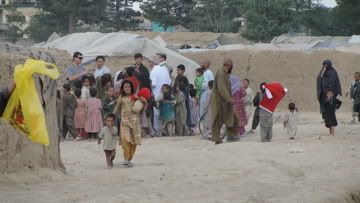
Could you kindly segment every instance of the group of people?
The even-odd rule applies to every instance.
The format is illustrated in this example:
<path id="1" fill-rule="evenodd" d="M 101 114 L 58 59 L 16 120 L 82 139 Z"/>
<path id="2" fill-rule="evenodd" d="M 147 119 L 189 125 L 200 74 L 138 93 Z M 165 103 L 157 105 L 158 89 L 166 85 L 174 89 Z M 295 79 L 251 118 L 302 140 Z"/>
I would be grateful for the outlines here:
<path id="1" fill-rule="evenodd" d="M 135 54 L 135 64 L 118 71 L 113 76 L 105 64 L 105 57 L 101 56 L 96 57 L 95 62 L 97 67 L 93 74 L 84 68 L 83 55 L 79 52 L 75 52 L 73 56 L 73 66 L 66 69 L 67 81 L 63 86 L 62 102 L 63 124 L 62 131 L 64 140 L 67 135 L 77 140 L 84 139 L 103 141 L 103 145 L 108 167 L 112 167 L 115 156 L 115 149 L 118 139 L 123 149 L 125 166 L 132 166 L 131 162 L 137 146 L 141 144 L 141 138 L 147 136 L 155 137 L 164 136 L 183 136 L 197 134 L 198 126 L 202 126 L 201 139 L 211 140 L 217 144 L 221 144 L 225 133 L 228 142 L 237 141 L 245 134 L 245 128 L 252 113 L 253 106 L 255 108 L 251 128 L 247 134 L 252 134 L 259 124 L 261 128 L 261 142 L 270 142 L 272 138 L 273 114 L 278 104 L 286 94 L 287 90 L 280 83 L 274 82 L 268 84 L 264 82 L 260 84 L 260 91 L 254 95 L 250 87 L 248 78 L 240 81 L 240 77 L 232 73 L 233 61 L 229 58 L 224 60 L 222 69 L 218 70 L 214 75 L 210 68 L 211 64 L 209 60 L 204 60 L 195 71 L 196 78 L 191 83 L 185 73 L 187 68 L 181 64 L 176 67 L 176 77 L 172 76 L 173 69 L 167 62 L 167 54 L 159 53 L 149 59 L 150 69 L 144 66 L 142 53 Z M 318 77 L 318 97 L 320 102 L 322 115 L 326 125 L 330 130 L 330 134 L 334 135 L 334 129 L 337 124 L 335 113 L 342 103 L 335 97 L 341 94 L 341 87 L 337 74 L 330 61 L 324 61 L 323 68 Z M 289 111 L 284 117 L 284 125 L 291 140 L 297 135 L 297 124 L 298 111 L 295 103 L 289 103 Z M 360 112 L 360 74 L 355 72 L 355 80 L 352 85 L 350 93 L 354 102 L 353 112 Z"/>

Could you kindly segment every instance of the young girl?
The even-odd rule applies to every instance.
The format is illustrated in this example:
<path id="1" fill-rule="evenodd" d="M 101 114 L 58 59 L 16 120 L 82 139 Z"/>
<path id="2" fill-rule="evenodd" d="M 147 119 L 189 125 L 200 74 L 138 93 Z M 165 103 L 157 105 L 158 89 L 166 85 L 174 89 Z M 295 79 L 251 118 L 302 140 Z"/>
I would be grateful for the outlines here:
<path id="1" fill-rule="evenodd" d="M 186 118 L 187 120 L 187 113 L 185 101 L 185 96 L 182 91 L 181 92 L 178 85 L 177 85 L 175 86 L 174 87 L 174 93 L 176 102 L 175 103 L 175 109 L 176 121 L 175 119 L 176 132 L 177 136 L 185 136 L 187 133 Z"/>
<path id="2" fill-rule="evenodd" d="M 114 96 L 114 89 L 113 87 L 109 87 L 107 91 L 107 95 L 105 99 L 104 99 L 102 103 L 103 103 L 103 112 L 105 117 L 107 117 L 107 115 L 112 113 L 114 109 L 116 104 L 116 100 Z"/>
<path id="3" fill-rule="evenodd" d="M 97 90 L 94 88 L 90 88 L 90 94 L 91 98 L 87 99 L 86 102 L 86 119 L 85 130 L 88 134 L 88 139 L 89 137 L 90 141 L 97 138 L 97 134 L 99 133 L 103 126 L 102 113 L 102 105 L 100 99 L 96 98 L 97 94 Z"/>
<path id="4" fill-rule="evenodd" d="M 290 137 L 291 140 L 295 139 L 295 137 L 297 133 L 297 127 L 298 115 L 298 111 L 295 105 L 295 103 L 289 103 L 288 107 L 289 111 L 289 112 L 285 114 L 284 123 L 284 128 L 286 128 L 287 132 L 287 133 Z"/>
<path id="5" fill-rule="evenodd" d="M 75 89 L 74 93 L 77 99 L 76 98 L 77 104 L 77 106 L 75 110 L 75 118 L 74 116 L 75 127 L 78 132 L 80 136 L 79 138 L 86 138 L 85 126 L 86 116 L 86 99 L 82 99 L 81 96 L 81 89 Z"/>
<path id="6" fill-rule="evenodd" d="M 242 135 L 245 133 L 245 127 L 247 124 L 247 120 L 246 113 L 245 109 L 244 98 L 246 95 L 246 90 L 242 87 L 239 76 L 234 75 L 230 75 L 231 86 L 232 94 L 233 98 L 234 96 L 234 110 L 237 116 L 239 121 L 238 125 L 239 130 L 239 134 Z"/>
<path id="7" fill-rule="evenodd" d="M 332 91 L 327 91 L 326 95 L 326 99 L 324 112 L 325 120 L 325 126 L 330 129 L 329 130 L 330 135 L 336 136 L 335 135 L 335 128 L 337 125 L 336 113 L 335 113 L 337 109 L 339 109 L 342 103 L 342 102 L 335 97 Z"/>
<path id="8" fill-rule="evenodd" d="M 203 71 L 203 69 L 201 68 L 197 68 L 196 71 L 196 77 L 194 81 L 196 92 L 196 97 L 199 101 L 200 96 L 202 92 L 202 88 L 204 80 Z"/>
<path id="9" fill-rule="evenodd" d="M 113 113 L 120 113 L 121 120 L 120 127 L 120 141 L 123 149 L 124 161 L 123 165 L 127 167 L 131 167 L 134 165 L 130 162 L 132 160 L 136 150 L 136 146 L 141 144 L 141 136 L 140 132 L 141 132 L 139 120 L 139 115 L 133 111 L 133 107 L 136 97 L 134 96 L 135 90 L 131 82 L 127 80 L 124 80 L 121 86 L 121 95 L 118 100 Z"/>
<path id="10" fill-rule="evenodd" d="M 115 115 L 111 113 L 106 116 L 106 126 L 102 128 L 101 132 L 99 133 L 99 137 L 98 144 L 102 144 L 101 143 L 102 138 L 104 140 L 103 147 L 105 153 L 107 164 L 107 165 L 109 169 L 113 167 L 113 161 L 115 157 L 116 153 L 115 149 L 116 147 L 118 132 L 117 128 L 114 126 L 115 120 Z"/>
<path id="11" fill-rule="evenodd" d="M 86 76 L 82 76 L 81 80 L 82 82 L 81 97 L 83 99 L 89 99 L 90 97 L 90 93 L 89 91 L 91 86 L 90 85 L 90 81 L 89 77 L 85 75 Z"/>
<path id="12" fill-rule="evenodd" d="M 159 104 L 160 118 L 164 127 L 164 131 L 162 133 L 163 135 L 168 136 L 174 136 L 175 134 L 175 117 L 174 106 L 175 98 L 172 96 L 171 89 L 170 85 L 164 84 L 162 87 L 162 93 L 160 96 L 159 100 Z"/>

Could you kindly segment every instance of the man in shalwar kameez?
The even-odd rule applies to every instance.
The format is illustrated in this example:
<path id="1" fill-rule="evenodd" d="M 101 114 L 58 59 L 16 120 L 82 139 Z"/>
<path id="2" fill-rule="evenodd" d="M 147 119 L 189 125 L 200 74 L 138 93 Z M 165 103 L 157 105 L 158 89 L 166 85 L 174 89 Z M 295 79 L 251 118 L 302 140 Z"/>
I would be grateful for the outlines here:
<path id="1" fill-rule="evenodd" d="M 220 133 L 221 127 L 225 124 L 227 131 L 227 141 L 236 141 L 240 138 L 237 136 L 238 132 L 238 119 L 235 114 L 233 109 L 234 99 L 232 96 L 231 91 L 230 74 L 233 67 L 233 63 L 231 59 L 224 59 L 223 70 L 218 70 L 215 77 L 212 98 L 211 106 L 212 124 L 212 141 L 218 144 L 223 143 L 220 137 Z"/>

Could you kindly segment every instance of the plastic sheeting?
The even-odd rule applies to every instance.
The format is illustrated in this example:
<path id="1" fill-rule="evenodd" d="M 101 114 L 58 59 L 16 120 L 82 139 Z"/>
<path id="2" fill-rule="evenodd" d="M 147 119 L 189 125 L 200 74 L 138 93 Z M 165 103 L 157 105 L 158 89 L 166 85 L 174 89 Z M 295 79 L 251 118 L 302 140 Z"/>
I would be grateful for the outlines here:
<path id="1" fill-rule="evenodd" d="M 136 53 L 142 53 L 145 57 L 149 59 L 159 52 L 167 54 L 167 63 L 173 67 L 176 67 L 180 64 L 184 64 L 187 69 L 186 73 L 191 81 L 195 78 L 194 72 L 200 66 L 193 61 L 169 49 L 162 46 L 158 43 L 136 34 L 124 33 L 110 33 L 89 32 L 85 33 L 78 33 L 70 34 L 40 46 L 44 48 L 55 48 L 65 50 L 71 55 L 76 51 L 82 52 L 84 56 L 84 62 L 94 58 L 99 55 L 110 56 L 117 56 L 121 57 L 126 56 L 132 56 Z M 172 74 L 176 74 L 175 70 Z"/>

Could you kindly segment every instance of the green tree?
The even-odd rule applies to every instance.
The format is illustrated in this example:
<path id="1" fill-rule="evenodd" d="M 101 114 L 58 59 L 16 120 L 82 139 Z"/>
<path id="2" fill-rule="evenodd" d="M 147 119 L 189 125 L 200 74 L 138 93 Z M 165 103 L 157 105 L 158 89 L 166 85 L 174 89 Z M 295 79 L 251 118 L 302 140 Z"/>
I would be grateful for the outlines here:
<path id="1" fill-rule="evenodd" d="M 36 15 L 31 18 L 30 24 L 26 31 L 29 35 L 29 37 L 35 41 L 35 42 L 39 42 L 46 41 L 53 32 L 57 32 L 58 34 L 63 35 L 67 33 L 68 29 L 68 27 L 66 23 L 59 23 L 66 20 L 67 19 L 62 18 L 58 18 L 58 17 L 52 14 L 41 13 Z"/>
<path id="2" fill-rule="evenodd" d="M 197 4 L 196 9 L 193 9 L 191 13 L 191 20 L 188 25 L 185 25 L 185 27 L 193 31 L 198 31 L 221 32 L 238 32 L 240 27 L 240 22 L 236 20 L 241 17 L 240 9 L 237 8 L 242 4 L 242 0 L 200 0 Z"/>
<path id="3" fill-rule="evenodd" d="M 185 26 L 189 23 L 190 19 L 190 12 L 196 4 L 196 0 L 154 0 L 150 1 L 147 1 L 142 4 L 141 8 L 143 11 L 145 17 L 154 22 L 158 22 L 166 31 L 168 27 L 177 25 L 181 25 Z"/>
<path id="4" fill-rule="evenodd" d="M 45 13 L 44 15 L 49 15 L 46 17 L 53 18 L 56 24 L 65 24 L 68 28 L 67 33 L 73 33 L 75 30 L 76 23 L 80 20 L 84 22 L 89 24 L 96 23 L 100 23 L 106 16 L 106 9 L 108 8 L 109 2 L 108 0 L 48 0 L 39 0 Z M 55 25 L 60 27 L 60 25 Z"/>
<path id="5" fill-rule="evenodd" d="M 9 8 L 10 14 L 7 15 L 8 26 L 8 30 L 5 31 L 5 34 L 11 42 L 15 43 L 19 39 L 23 37 L 24 33 L 25 20 L 25 16 L 23 15 L 18 11 L 14 8 Z"/>
<path id="6" fill-rule="evenodd" d="M 335 9 L 335 15 L 334 13 L 337 22 L 338 30 L 338 34 L 347 35 L 359 34 L 360 32 L 360 1 L 358 0 L 336 0 L 337 4 L 337 6 Z"/>
<path id="7" fill-rule="evenodd" d="M 244 36 L 251 40 L 257 41 L 268 42 L 274 37 L 290 31 L 292 26 L 294 10 L 293 12 L 293 0 L 244 0 L 243 8 L 245 12 L 246 24 L 246 28 L 244 32 Z"/>
<path id="8" fill-rule="evenodd" d="M 133 9 L 133 3 L 141 1 L 142 0 L 114 0 L 109 6 L 107 10 L 107 18 L 105 22 L 104 21 L 104 26 L 106 30 L 111 32 L 114 31 L 116 32 L 120 30 L 132 30 L 137 29 L 138 25 L 143 21 L 135 17 L 137 17 L 141 16 L 141 13 Z"/>

